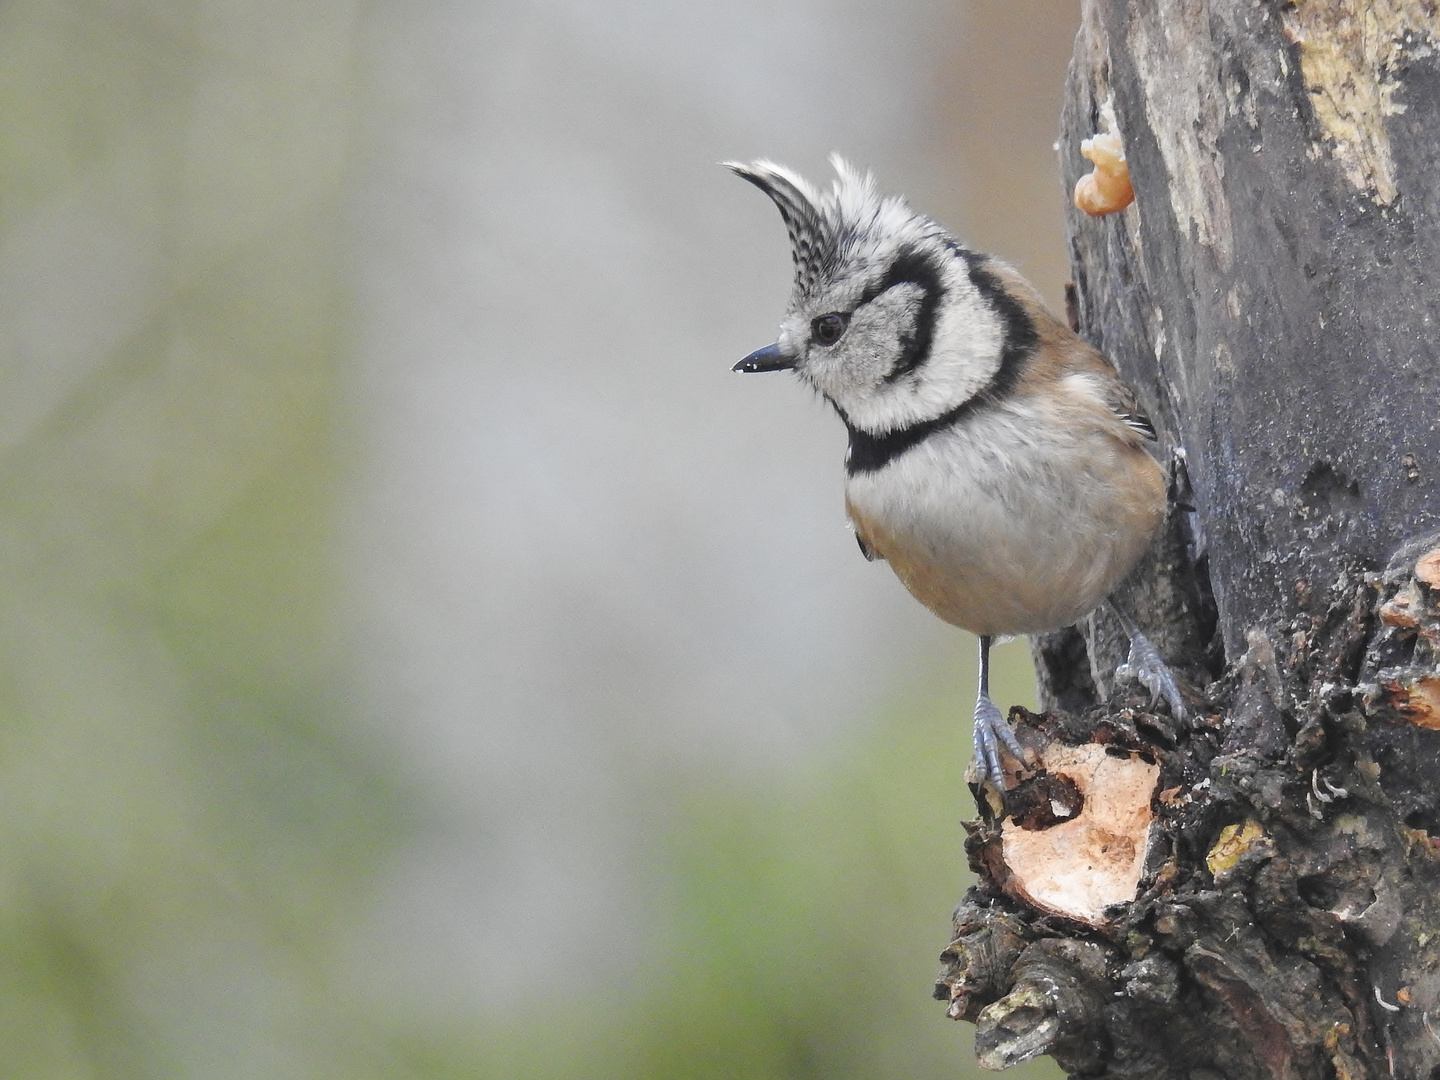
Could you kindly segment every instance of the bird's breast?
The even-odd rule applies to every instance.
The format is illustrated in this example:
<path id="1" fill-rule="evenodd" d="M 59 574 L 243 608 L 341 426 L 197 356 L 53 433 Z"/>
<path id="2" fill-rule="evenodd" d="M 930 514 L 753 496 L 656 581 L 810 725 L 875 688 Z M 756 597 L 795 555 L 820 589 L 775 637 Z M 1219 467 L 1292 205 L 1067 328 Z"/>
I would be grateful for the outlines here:
<path id="1" fill-rule="evenodd" d="M 944 620 L 979 634 L 999 635 L 1042 632 L 1073 623 L 1095 608 L 1143 555 L 1165 511 L 1163 470 L 1145 451 L 1114 437 L 1099 426 L 1069 425 L 1069 431 L 999 416 L 934 436 L 874 472 L 853 474 L 847 482 L 847 509 L 861 539 L 885 559 L 913 595 Z"/>

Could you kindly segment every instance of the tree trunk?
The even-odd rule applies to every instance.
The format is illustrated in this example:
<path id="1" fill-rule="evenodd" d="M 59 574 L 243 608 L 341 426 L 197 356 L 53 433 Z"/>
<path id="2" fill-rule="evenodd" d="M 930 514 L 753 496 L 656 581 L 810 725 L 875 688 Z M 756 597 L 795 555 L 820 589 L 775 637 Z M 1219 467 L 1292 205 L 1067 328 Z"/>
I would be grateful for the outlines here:
<path id="1" fill-rule="evenodd" d="M 1103 616 L 1034 643 L 1045 714 L 1011 713 L 1044 768 L 1019 786 L 1004 822 L 986 805 L 967 845 L 981 880 L 960 905 L 937 991 L 955 1016 L 976 1021 L 980 1062 L 994 1068 L 1048 1053 L 1073 1075 L 1119 1078 L 1440 1077 L 1440 723 L 1440 368 L 1432 338 L 1440 319 L 1440 21 L 1434 0 L 1159 0 L 1086 0 L 1062 116 L 1061 153 L 1070 186 L 1083 171 L 1077 148 L 1113 105 L 1137 202 L 1105 218 L 1071 215 L 1077 327 L 1116 363 L 1145 405 L 1174 461 L 1176 504 L 1152 557 L 1122 589 L 1124 602 L 1193 689 L 1190 720 L 1179 724 L 1133 685 L 1111 683 L 1124 636 Z"/>

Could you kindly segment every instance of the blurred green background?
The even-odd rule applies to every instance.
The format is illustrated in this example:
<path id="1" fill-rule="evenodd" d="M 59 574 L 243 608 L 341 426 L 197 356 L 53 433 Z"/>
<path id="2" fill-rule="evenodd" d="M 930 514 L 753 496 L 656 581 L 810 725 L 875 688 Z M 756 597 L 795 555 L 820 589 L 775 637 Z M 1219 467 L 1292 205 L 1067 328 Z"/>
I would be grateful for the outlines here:
<path id="1" fill-rule="evenodd" d="M 921 39 L 929 50 L 903 95 L 863 112 L 726 97 L 751 33 L 786 58 L 789 33 L 823 27 L 816 72 L 840 49 L 875 49 L 867 22 L 842 5 L 740 9 L 713 85 L 639 83 L 646 5 L 25 0 L 0 6 L 0 1066 L 4 1077 L 910 1077 L 970 1075 L 972 1034 L 928 998 L 952 907 L 967 884 L 961 847 L 974 641 L 937 625 L 858 559 L 838 526 L 839 449 L 833 423 L 795 392 L 711 382 L 774 329 L 788 274 L 780 225 L 712 167 L 720 157 L 786 153 L 791 127 L 806 169 L 841 141 L 970 237 L 1019 261 L 1054 298 L 1065 275 L 1052 137 L 1075 4 L 912 5 L 870 77 L 883 87 Z M 426 385 L 424 401 L 498 403 L 512 440 L 589 429 L 555 403 L 574 385 L 591 411 L 615 396 L 607 438 L 642 430 L 646 453 L 588 454 L 574 473 L 526 453 L 426 442 L 430 413 L 400 409 L 424 357 L 450 351 L 478 383 Z M 528 65 L 552 56 L 614 93 L 595 149 L 525 160 Z M 504 519 L 432 526 L 453 549 L 411 544 L 413 477 L 434 466 L 462 477 L 427 490 L 425 513 L 443 514 L 500 466 L 525 483 L 498 496 Z M 518 547 L 603 528 L 613 477 L 626 496 L 611 555 L 577 541 L 526 573 L 522 607 L 471 618 L 519 573 L 514 553 L 482 542 L 514 525 Z M 545 295 L 544 318 L 500 294 L 482 266 L 505 243 L 578 257 L 590 232 L 600 253 L 582 268 L 504 255 L 504 287 Z M 523 365 L 543 383 L 535 413 L 509 406 L 519 345 L 551 325 L 586 330 Z M 629 187 L 644 131 L 683 130 L 691 98 L 709 120 Z M 649 272 L 696 283 L 693 298 L 640 310 L 660 286 L 616 284 L 628 265 L 675 253 Z M 510 190 L 468 181 L 488 163 L 537 196 L 535 215 L 472 218 Z M 544 910 L 509 896 L 507 843 L 546 863 Z M 1028 703 L 1033 693 L 1023 642 L 1002 648 L 997 700 Z M 456 87 L 424 78 L 434 68 L 475 74 L 482 121 L 468 127 Z M 654 231 L 575 206 L 604 183 Z M 478 682 L 442 725 L 432 689 L 475 669 Z M 523 614 L 550 604 L 578 644 Z M 887 143 L 865 133 L 894 113 L 911 125 Z M 501 678 L 523 661 L 537 672 L 520 691 Z M 571 519 L 515 526 L 541 505 Z M 600 331 L 627 304 L 640 326 Z M 626 369 L 624 340 L 656 366 Z M 609 581 L 636 609 L 607 608 Z M 418 896 L 448 898 L 436 922 Z M 444 565 L 433 580 L 391 570 Z M 574 850 L 596 868 L 567 877 Z"/>

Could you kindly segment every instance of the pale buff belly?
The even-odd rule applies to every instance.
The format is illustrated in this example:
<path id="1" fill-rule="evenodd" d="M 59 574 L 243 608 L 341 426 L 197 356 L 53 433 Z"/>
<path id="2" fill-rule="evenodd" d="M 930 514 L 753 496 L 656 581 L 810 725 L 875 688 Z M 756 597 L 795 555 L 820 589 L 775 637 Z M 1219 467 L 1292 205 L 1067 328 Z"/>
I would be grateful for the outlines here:
<path id="1" fill-rule="evenodd" d="M 1094 446 L 1085 468 L 1066 470 L 1040 456 L 1017 474 L 1015 461 L 967 459 L 970 470 L 944 468 L 944 448 L 917 448 L 878 473 L 853 477 L 847 486 L 847 508 L 858 533 L 876 553 L 885 559 L 912 594 L 943 620 L 975 633 L 996 636 L 1047 631 L 1073 623 L 1095 609 L 1146 551 L 1164 512 L 1165 494 L 1162 469 L 1143 450 L 1107 442 Z"/>

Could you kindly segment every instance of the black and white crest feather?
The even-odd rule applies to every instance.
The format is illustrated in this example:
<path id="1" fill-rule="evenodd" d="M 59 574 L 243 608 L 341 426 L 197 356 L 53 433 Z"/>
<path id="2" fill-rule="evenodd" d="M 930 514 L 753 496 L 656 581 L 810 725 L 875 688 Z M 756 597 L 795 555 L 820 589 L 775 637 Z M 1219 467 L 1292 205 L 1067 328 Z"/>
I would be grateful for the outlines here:
<path id="1" fill-rule="evenodd" d="M 778 208 L 790 238 L 795 269 L 795 293 L 798 298 L 808 295 L 817 284 L 827 279 L 855 245 L 883 224 L 894 225 L 886 219 L 902 220 L 913 216 L 899 197 L 878 195 L 872 175 L 854 168 L 836 154 L 829 158 L 838 175 L 830 190 L 820 190 L 792 170 L 764 159 L 750 163 L 726 162 L 725 166 L 767 194 Z"/>
<path id="2" fill-rule="evenodd" d="M 823 272 L 823 268 L 834 260 L 835 242 L 834 228 L 816 204 L 816 194 L 807 181 L 784 167 L 763 160 L 748 164 L 728 161 L 725 166 L 770 196 L 780 212 L 791 242 L 796 275 L 795 286 L 797 293 L 807 292 Z"/>

